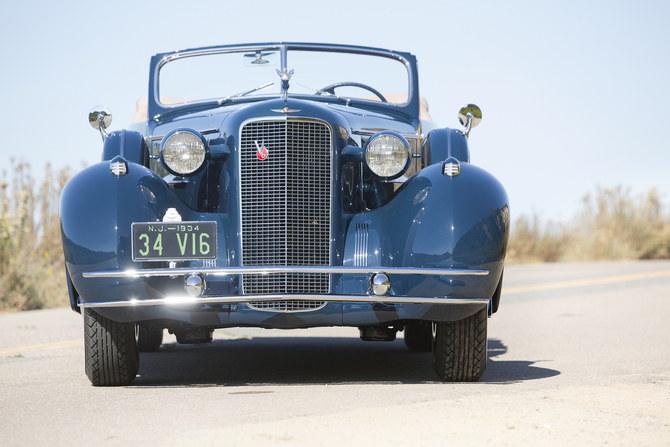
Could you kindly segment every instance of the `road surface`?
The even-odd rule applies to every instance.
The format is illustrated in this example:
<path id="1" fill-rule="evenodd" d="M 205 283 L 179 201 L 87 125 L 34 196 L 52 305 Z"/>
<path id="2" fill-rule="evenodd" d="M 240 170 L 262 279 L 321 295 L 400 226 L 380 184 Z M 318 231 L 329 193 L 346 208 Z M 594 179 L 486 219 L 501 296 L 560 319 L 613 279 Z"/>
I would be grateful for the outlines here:
<path id="1" fill-rule="evenodd" d="M 408 352 L 401 336 L 394 342 L 361 342 L 356 329 L 332 328 L 286 331 L 236 328 L 216 331 L 213 344 L 193 346 L 177 345 L 172 335 L 158 352 L 142 354 L 139 375 L 131 387 L 93 388 L 84 373 L 81 317 L 68 309 L 60 309 L 0 314 L 0 446 L 38 445 L 62 446 L 180 445 L 279 446 L 404 445 L 409 446 L 514 445 L 670 445 L 670 261 L 618 262 L 507 266 L 500 310 L 489 321 L 489 354 L 487 370 L 478 384 L 446 384 L 435 381 L 430 354 Z"/>

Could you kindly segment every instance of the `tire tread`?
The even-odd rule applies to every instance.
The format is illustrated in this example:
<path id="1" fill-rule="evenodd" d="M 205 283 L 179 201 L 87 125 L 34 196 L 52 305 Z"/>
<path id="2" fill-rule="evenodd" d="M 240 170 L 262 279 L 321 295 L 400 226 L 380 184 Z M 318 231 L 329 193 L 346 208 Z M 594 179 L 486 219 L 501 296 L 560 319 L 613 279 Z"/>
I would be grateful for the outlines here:
<path id="1" fill-rule="evenodd" d="M 134 380 L 139 368 L 139 354 L 136 344 L 134 323 L 121 323 L 110 320 L 89 309 L 85 309 L 84 316 L 85 348 L 85 373 L 94 386 L 111 386 L 128 385 Z"/>
<path id="2" fill-rule="evenodd" d="M 486 368 L 487 352 L 487 310 L 484 309 L 473 315 L 460 321 L 444 323 L 437 323 L 436 332 L 433 342 L 433 364 L 435 371 L 442 381 L 453 382 L 478 381 Z"/>

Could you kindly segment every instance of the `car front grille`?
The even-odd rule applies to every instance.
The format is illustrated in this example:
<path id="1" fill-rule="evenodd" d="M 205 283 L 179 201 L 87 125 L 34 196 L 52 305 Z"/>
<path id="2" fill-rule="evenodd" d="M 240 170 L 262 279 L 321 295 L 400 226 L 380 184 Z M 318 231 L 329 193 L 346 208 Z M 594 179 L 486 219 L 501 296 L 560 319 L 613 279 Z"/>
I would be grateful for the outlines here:
<path id="1" fill-rule="evenodd" d="M 320 122 L 299 120 L 258 121 L 245 124 L 241 130 L 240 143 L 240 167 L 242 246 L 242 266 L 328 266 L 330 262 L 331 190 L 331 151 L 332 139 L 329 127 Z M 243 275 L 243 290 L 245 294 L 260 294 L 329 293 L 329 274 L 291 274 Z M 258 156 L 267 150 L 267 157 Z"/>
<path id="2" fill-rule="evenodd" d="M 284 312 L 309 311 L 321 309 L 326 305 L 326 302 L 308 301 L 277 301 L 273 302 L 251 302 L 246 305 L 255 310 L 260 310 L 278 312 Z"/>

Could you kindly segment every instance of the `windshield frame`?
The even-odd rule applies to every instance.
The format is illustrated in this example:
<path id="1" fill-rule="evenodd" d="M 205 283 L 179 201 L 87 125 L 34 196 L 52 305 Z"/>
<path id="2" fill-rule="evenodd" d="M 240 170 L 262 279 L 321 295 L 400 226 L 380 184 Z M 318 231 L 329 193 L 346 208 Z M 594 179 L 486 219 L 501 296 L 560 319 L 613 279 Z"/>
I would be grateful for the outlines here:
<path id="1" fill-rule="evenodd" d="M 329 102 L 354 103 L 358 106 L 367 108 L 393 110 L 411 115 L 418 118 L 419 102 L 416 59 L 412 54 L 376 48 L 342 45 L 303 43 L 265 43 L 263 44 L 251 44 L 208 47 L 157 54 L 152 59 L 150 73 L 148 115 L 149 120 L 158 120 L 165 115 L 188 109 L 207 109 L 221 106 L 227 104 L 234 104 L 244 102 L 255 102 L 282 97 L 279 93 L 264 94 L 205 99 L 174 104 L 165 104 L 160 102 L 159 82 L 161 69 L 165 64 L 180 58 L 238 52 L 278 51 L 280 55 L 280 64 L 282 72 L 287 67 L 287 52 L 297 50 L 327 52 L 349 53 L 389 58 L 398 61 L 404 65 L 407 70 L 408 82 L 407 101 L 401 104 L 381 102 L 374 100 L 335 95 L 315 95 L 299 93 L 292 94 L 289 88 L 288 98 L 304 99 Z"/>

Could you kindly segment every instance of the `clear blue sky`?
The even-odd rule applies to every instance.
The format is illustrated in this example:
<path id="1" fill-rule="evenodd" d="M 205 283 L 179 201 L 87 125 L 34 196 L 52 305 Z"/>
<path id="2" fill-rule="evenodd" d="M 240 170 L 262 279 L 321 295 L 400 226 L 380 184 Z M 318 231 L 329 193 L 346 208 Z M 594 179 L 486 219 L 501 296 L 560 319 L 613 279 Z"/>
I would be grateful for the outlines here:
<path id="1" fill-rule="evenodd" d="M 11 157 L 30 162 L 38 176 L 47 161 L 56 167 L 70 166 L 79 170 L 82 161 L 90 165 L 100 160 L 101 136 L 87 124 L 87 112 L 96 104 L 106 104 L 114 115 L 113 130 L 125 127 L 132 120 L 136 99 L 146 95 L 150 55 L 160 52 L 216 44 L 274 41 L 307 41 L 366 45 L 413 52 L 419 59 L 421 92 L 429 101 L 432 117 L 443 126 L 458 127 L 457 110 L 469 101 L 482 107 L 484 120 L 470 135 L 472 161 L 493 173 L 508 188 L 513 216 L 537 212 L 542 218 L 567 220 L 579 209 L 582 196 L 595 188 L 622 185 L 638 192 L 659 188 L 666 203 L 670 200 L 670 7 L 669 1 L 475 1 L 301 1 L 117 1 L 23 1 L 0 5 L 0 41 L 3 47 L 0 74 L 0 171 L 9 170 Z"/>

